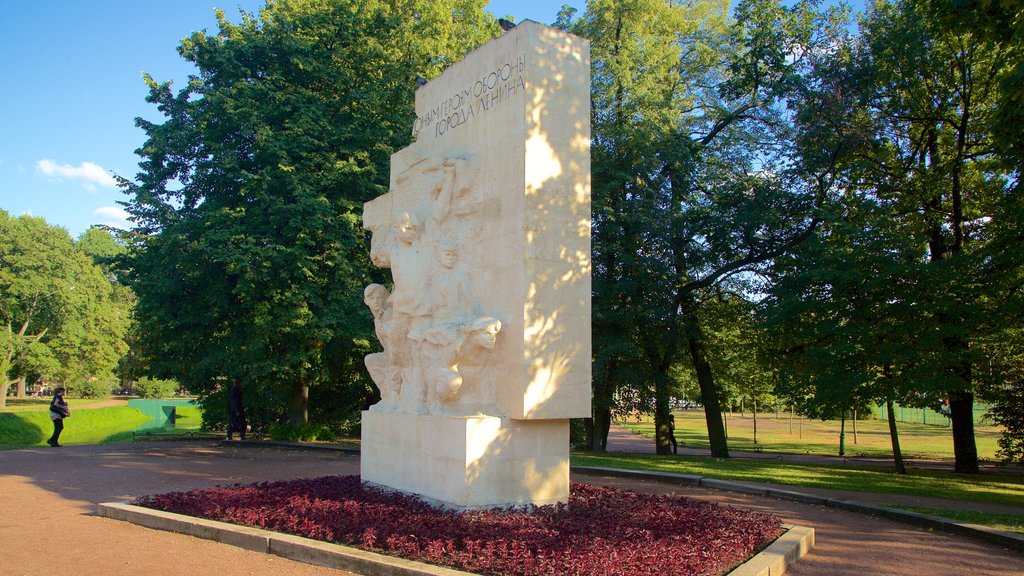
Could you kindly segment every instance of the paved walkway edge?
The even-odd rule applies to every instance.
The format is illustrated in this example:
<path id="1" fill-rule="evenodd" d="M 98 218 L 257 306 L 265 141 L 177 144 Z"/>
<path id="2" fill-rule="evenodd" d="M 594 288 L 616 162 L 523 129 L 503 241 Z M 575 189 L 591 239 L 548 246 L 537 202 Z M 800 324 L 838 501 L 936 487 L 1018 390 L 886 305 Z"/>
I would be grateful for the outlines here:
<path id="1" fill-rule="evenodd" d="M 748 494 L 775 497 L 781 499 L 830 507 L 843 510 L 874 515 L 931 529 L 969 537 L 996 544 L 1024 552 L 1024 535 L 993 529 L 985 526 L 956 522 L 949 519 L 853 501 L 837 499 L 814 495 L 763 485 L 714 479 L 693 475 L 598 467 L 572 466 L 571 470 L 580 474 L 603 475 L 647 480 L 718 489 Z"/>
<path id="2" fill-rule="evenodd" d="M 128 522 L 148 528 L 172 532 L 214 541 L 252 551 L 277 555 L 288 559 L 356 573 L 367 576 L 472 576 L 469 573 L 364 551 L 348 547 L 275 532 L 146 508 L 124 503 L 98 503 L 98 514 L 103 517 Z M 787 567 L 808 553 L 814 545 L 814 529 L 798 526 L 787 526 L 787 531 L 765 549 L 731 572 L 727 576 L 779 576 L 785 573 Z"/>

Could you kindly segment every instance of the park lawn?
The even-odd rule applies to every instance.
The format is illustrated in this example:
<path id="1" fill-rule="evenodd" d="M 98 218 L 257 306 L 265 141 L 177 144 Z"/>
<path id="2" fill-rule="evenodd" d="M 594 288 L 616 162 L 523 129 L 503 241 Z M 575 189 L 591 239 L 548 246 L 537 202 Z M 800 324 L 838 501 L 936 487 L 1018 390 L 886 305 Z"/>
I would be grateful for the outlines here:
<path id="1" fill-rule="evenodd" d="M 201 429 L 202 421 L 202 410 L 197 406 L 177 406 L 175 409 L 176 418 L 175 419 L 174 429 L 182 431 L 196 431 Z"/>
<path id="2" fill-rule="evenodd" d="M 1024 515 L 964 510 L 955 510 L 918 506 L 890 506 L 889 508 L 904 510 L 950 519 L 960 523 L 978 524 L 999 530 L 1024 534 Z"/>
<path id="3" fill-rule="evenodd" d="M 812 465 L 760 460 L 645 455 L 573 453 L 572 464 L 578 466 L 619 468 L 695 475 L 710 478 L 766 484 L 775 484 L 841 490 L 910 495 L 984 502 L 1024 507 L 1024 477 L 1017 475 L 988 474 L 972 475 L 961 475 L 950 472 L 914 468 L 908 475 L 895 474 L 890 468 Z"/>
<path id="4" fill-rule="evenodd" d="M 129 440 L 132 436 L 132 431 L 150 419 L 137 410 L 122 406 L 75 410 L 72 403 L 72 416 L 65 420 L 65 427 L 60 439 L 61 444 L 73 445 L 80 444 L 99 444 Z M 41 410 L 18 409 L 0 412 L 0 449 L 7 449 L 46 445 L 46 441 L 52 433 L 53 427 L 49 417 L 48 404 Z"/>
<path id="5" fill-rule="evenodd" d="M 839 446 L 840 420 L 823 421 L 796 417 L 791 420 L 787 412 L 777 416 L 773 413 L 758 413 L 757 422 L 757 444 L 753 440 L 753 418 L 750 413 L 726 415 L 730 450 L 826 455 L 837 455 Z M 952 435 L 949 427 L 944 425 L 905 423 L 899 422 L 898 427 L 901 449 L 906 459 L 953 459 Z M 874 419 L 857 421 L 856 444 L 851 420 L 846 420 L 845 451 L 847 456 L 892 458 L 892 452 L 887 421 Z M 675 411 L 677 440 L 683 445 L 694 448 L 709 448 L 706 424 L 703 410 Z M 1001 429 L 993 426 L 976 426 L 976 441 L 979 458 L 994 461 Z M 653 417 L 648 414 L 619 420 L 620 424 L 633 432 L 654 439 Z"/>

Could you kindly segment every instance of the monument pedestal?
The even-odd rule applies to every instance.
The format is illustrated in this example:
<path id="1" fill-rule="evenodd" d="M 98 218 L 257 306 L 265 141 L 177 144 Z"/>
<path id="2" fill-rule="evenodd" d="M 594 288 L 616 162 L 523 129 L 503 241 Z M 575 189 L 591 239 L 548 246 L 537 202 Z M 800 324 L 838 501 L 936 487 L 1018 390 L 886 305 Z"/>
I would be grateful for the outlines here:
<path id="1" fill-rule="evenodd" d="M 569 420 L 515 420 L 490 416 L 443 416 L 364 411 L 362 417 L 361 476 L 364 481 L 412 493 L 458 508 L 484 508 L 517 505 L 544 505 L 567 501 L 569 489 Z"/>

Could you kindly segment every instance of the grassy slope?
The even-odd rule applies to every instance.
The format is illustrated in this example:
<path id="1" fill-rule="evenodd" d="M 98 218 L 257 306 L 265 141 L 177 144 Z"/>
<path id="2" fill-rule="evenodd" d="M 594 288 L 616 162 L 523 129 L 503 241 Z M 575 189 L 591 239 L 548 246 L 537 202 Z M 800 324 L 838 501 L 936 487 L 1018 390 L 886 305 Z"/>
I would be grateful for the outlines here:
<path id="1" fill-rule="evenodd" d="M 61 444 L 98 444 L 125 440 L 131 438 L 131 432 L 150 419 L 138 411 L 123 406 L 75 410 L 72 403 L 72 416 L 65 421 L 65 427 L 60 439 Z M 47 438 L 51 435 L 53 427 L 47 410 L 19 410 L 0 413 L 0 448 L 10 448 L 30 446 L 44 446 Z"/>

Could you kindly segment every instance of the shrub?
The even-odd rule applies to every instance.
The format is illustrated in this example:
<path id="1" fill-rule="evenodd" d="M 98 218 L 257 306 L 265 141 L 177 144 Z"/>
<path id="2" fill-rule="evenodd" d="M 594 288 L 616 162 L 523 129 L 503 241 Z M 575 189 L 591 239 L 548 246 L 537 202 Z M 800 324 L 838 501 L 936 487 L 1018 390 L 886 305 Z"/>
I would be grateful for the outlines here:
<path id="1" fill-rule="evenodd" d="M 141 398 L 152 398 L 157 399 L 173 397 L 179 386 L 175 380 L 163 380 L 144 377 L 133 385 L 133 389 Z"/>
<path id="2" fill-rule="evenodd" d="M 272 440 L 279 441 L 287 441 L 296 442 L 321 440 L 322 441 L 332 441 L 336 439 L 336 436 L 332 430 L 325 425 L 309 422 L 299 427 L 289 422 L 273 424 L 270 429 L 270 436 Z"/>
<path id="3" fill-rule="evenodd" d="M 114 388 L 115 381 L 112 376 L 94 378 L 68 387 L 69 391 L 69 395 L 80 398 L 106 398 L 111 394 Z"/>

